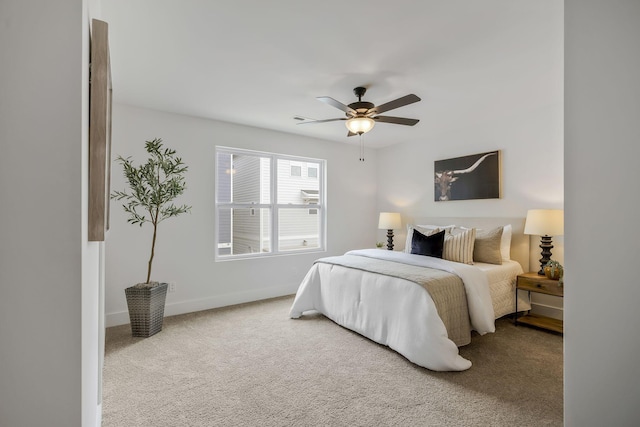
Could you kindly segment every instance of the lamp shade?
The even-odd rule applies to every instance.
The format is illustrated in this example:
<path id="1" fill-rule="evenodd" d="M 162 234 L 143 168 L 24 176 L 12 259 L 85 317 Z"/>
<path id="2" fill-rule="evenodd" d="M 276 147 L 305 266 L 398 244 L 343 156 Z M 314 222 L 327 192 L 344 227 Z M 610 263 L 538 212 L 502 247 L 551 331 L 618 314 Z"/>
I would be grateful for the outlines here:
<path id="1" fill-rule="evenodd" d="M 373 119 L 366 117 L 356 117 L 347 120 L 345 124 L 349 131 L 356 134 L 360 134 L 365 133 L 374 128 L 375 122 Z"/>
<path id="2" fill-rule="evenodd" d="M 564 232 L 564 215 L 563 210 L 547 209 L 534 209 L 527 212 L 524 234 L 544 236 L 562 236 Z"/>
<path id="3" fill-rule="evenodd" d="M 378 228 L 381 229 L 388 229 L 386 230 L 399 229 L 401 226 L 401 217 L 400 213 L 381 212 L 379 218 L 379 223 Z"/>

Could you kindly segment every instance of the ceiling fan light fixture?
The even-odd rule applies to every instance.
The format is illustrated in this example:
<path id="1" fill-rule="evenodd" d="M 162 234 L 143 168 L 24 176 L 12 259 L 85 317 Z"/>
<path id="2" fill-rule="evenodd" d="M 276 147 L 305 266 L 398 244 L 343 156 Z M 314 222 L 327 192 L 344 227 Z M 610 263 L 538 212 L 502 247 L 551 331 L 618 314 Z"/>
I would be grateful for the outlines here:
<path id="1" fill-rule="evenodd" d="M 361 134 L 366 133 L 374 128 L 375 122 L 373 119 L 366 117 L 356 117 L 348 119 L 345 123 L 347 128 L 351 133 L 357 134 Z"/>

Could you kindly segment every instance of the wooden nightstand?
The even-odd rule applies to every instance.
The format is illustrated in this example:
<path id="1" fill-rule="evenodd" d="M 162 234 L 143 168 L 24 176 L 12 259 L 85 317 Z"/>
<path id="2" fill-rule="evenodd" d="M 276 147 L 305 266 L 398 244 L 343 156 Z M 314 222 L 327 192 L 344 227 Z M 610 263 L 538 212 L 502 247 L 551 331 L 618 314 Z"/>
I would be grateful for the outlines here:
<path id="1" fill-rule="evenodd" d="M 518 318 L 517 301 L 517 289 L 528 291 L 530 297 L 531 292 L 563 297 L 563 287 L 558 286 L 558 281 L 549 279 L 544 276 L 539 275 L 535 272 L 521 274 L 517 276 L 516 287 L 516 312 L 514 315 L 514 323 L 516 326 L 520 323 L 560 333 L 563 333 L 563 321 L 539 315 L 529 313 Z"/>

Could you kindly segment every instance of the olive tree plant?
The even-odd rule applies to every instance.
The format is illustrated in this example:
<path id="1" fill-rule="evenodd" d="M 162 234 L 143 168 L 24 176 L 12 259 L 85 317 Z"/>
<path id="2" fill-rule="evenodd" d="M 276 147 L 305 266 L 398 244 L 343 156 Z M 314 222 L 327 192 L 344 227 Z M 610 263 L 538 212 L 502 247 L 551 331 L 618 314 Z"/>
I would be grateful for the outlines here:
<path id="1" fill-rule="evenodd" d="M 162 139 L 158 138 L 144 142 L 149 157 L 146 163 L 135 167 L 130 157 L 117 156 L 116 160 L 123 168 L 124 175 L 128 183 L 128 190 L 112 192 L 111 198 L 117 200 L 124 200 L 123 208 L 129 215 L 127 222 L 141 226 L 145 223 L 150 223 L 153 227 L 153 237 L 145 284 L 149 285 L 154 257 L 158 226 L 164 220 L 190 211 L 192 207 L 186 205 L 176 206 L 172 201 L 182 194 L 186 187 L 184 176 L 188 168 L 180 157 L 176 157 L 176 150 L 162 147 Z"/>

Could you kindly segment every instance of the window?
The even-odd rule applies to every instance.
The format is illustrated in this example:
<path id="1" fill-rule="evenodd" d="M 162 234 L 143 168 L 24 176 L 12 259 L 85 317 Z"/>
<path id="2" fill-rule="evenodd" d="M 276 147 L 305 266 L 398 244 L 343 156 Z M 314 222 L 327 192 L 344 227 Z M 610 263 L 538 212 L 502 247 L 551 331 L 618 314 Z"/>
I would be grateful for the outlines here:
<path id="1" fill-rule="evenodd" d="M 216 194 L 215 199 L 216 259 L 219 260 L 324 250 L 325 246 L 325 220 L 326 216 L 324 174 L 325 161 L 268 153 L 222 147 L 216 147 Z"/>

